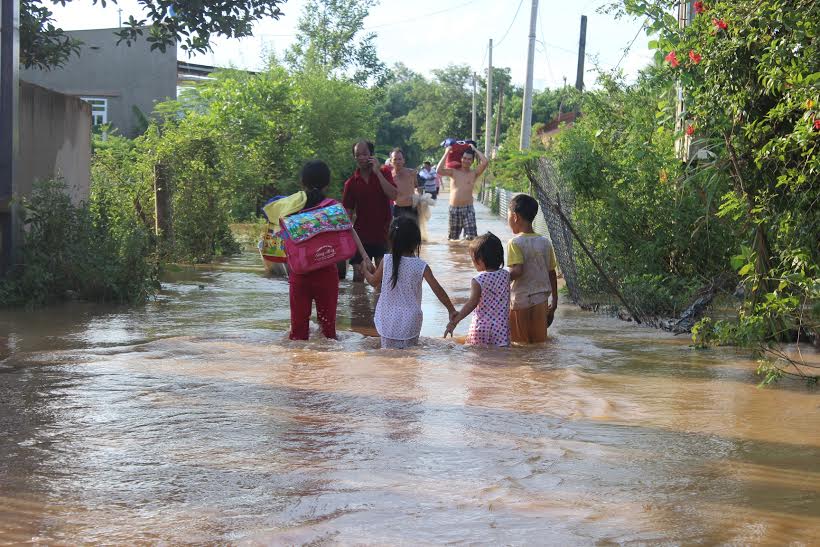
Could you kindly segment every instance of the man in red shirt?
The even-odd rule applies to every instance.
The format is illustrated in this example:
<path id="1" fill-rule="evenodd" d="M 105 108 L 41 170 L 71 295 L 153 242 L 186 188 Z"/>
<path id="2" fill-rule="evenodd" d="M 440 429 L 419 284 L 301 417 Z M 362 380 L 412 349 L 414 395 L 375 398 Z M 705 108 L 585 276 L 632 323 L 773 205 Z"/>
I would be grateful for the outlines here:
<path id="1" fill-rule="evenodd" d="M 362 140 L 353 145 L 353 155 L 358 168 L 344 184 L 342 203 L 354 220 L 354 227 L 368 255 L 375 259 L 377 266 L 387 251 L 388 231 L 392 216 L 391 203 L 397 196 L 397 190 L 389 167 L 383 166 L 374 156 L 374 143 Z M 353 282 L 363 282 L 363 273 L 361 267 L 362 257 L 358 254 L 350 261 L 354 268 Z"/>

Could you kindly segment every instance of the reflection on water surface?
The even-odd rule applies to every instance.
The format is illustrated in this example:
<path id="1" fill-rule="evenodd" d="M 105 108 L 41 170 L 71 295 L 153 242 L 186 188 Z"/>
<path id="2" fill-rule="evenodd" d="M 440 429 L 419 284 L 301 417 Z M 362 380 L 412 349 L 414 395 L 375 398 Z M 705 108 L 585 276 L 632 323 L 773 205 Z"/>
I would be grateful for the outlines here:
<path id="1" fill-rule="evenodd" d="M 0 543 L 154 542 L 269 543 L 444 543 L 581 544 L 615 542 L 812 544 L 820 541 L 820 402 L 816 390 L 789 381 L 770 389 L 756 389 L 755 364 L 729 350 L 693 351 L 685 339 L 563 306 L 545 347 L 494 350 L 467 348 L 441 338 L 447 315 L 431 293 L 425 292 L 423 346 L 404 352 L 379 350 L 372 326 L 373 289 L 342 283 L 338 341 L 288 342 L 287 285 L 281 280 L 263 278 L 255 255 L 249 254 L 223 264 L 171 273 L 159 299 L 138 310 L 74 303 L 55 309 L 0 315 Z M 438 240 L 424 246 L 423 255 L 454 300 L 465 301 L 473 274 L 465 245 Z M 509 238 L 507 227 L 480 210 L 479 227 Z M 444 238 L 447 208 L 442 202 L 435 210 L 431 233 Z"/>

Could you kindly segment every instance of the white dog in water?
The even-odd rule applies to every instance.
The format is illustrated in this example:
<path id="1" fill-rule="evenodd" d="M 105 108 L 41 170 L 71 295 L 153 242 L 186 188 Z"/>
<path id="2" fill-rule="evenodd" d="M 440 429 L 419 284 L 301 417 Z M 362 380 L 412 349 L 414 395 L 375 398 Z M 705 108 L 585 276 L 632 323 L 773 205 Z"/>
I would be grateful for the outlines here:
<path id="1" fill-rule="evenodd" d="M 426 193 L 420 196 L 416 194 L 413 195 L 413 204 L 417 211 L 418 221 L 422 239 L 424 241 L 428 241 L 427 224 L 432 214 L 430 209 L 436 202 L 430 194 Z"/>

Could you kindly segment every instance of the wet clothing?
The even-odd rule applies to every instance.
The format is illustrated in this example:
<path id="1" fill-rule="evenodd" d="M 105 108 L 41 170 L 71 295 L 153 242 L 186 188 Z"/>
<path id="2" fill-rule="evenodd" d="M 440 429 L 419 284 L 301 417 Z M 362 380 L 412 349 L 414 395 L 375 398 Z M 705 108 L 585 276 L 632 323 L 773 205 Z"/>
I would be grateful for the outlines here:
<path id="1" fill-rule="evenodd" d="M 417 220 L 418 220 L 418 212 L 416 208 L 412 205 L 408 206 L 399 206 L 397 205 L 393 207 L 393 214 L 394 218 L 398 218 L 400 216 L 410 216 Z"/>
<path id="2" fill-rule="evenodd" d="M 556 269 L 557 260 L 553 246 L 549 239 L 536 233 L 518 234 L 507 243 L 507 265 L 511 266 L 519 264 L 523 264 L 523 274 L 511 283 L 511 309 L 517 309 L 527 308 L 548 301 L 551 290 L 549 273 Z"/>
<path id="3" fill-rule="evenodd" d="M 380 244 L 386 246 L 388 239 L 388 233 L 389 225 L 392 219 L 391 201 L 384 192 L 377 175 L 369 171 L 365 179 L 357 168 L 354 173 L 344 184 L 342 203 L 347 210 L 355 212 L 355 219 L 354 228 L 363 244 Z M 381 172 L 387 181 L 395 186 L 390 168 L 382 166 Z"/>
<path id="4" fill-rule="evenodd" d="M 557 261 L 553 246 L 549 239 L 536 233 L 524 233 L 516 236 L 507 244 L 507 264 L 511 266 L 519 264 L 523 265 L 523 274 L 511 283 L 510 320 L 511 338 L 514 343 L 541 343 L 547 340 L 547 319 L 551 289 L 549 274 L 556 269 Z"/>
<path id="5" fill-rule="evenodd" d="M 481 288 L 481 295 L 478 305 L 474 311 L 472 321 L 468 333 L 466 344 L 492 346 L 508 346 L 510 342 L 509 307 L 510 295 L 510 273 L 503 268 L 493 272 L 483 272 L 474 278 Z"/>
<path id="6" fill-rule="evenodd" d="M 289 288 L 291 327 L 289 338 L 293 340 L 307 340 L 309 336 L 309 326 L 313 303 L 315 300 L 318 320 L 324 337 L 336 339 L 336 313 L 338 301 L 339 277 L 339 271 L 337 265 L 333 264 L 305 274 L 296 274 L 290 271 L 289 280 Z M 325 200 L 328 205 L 337 204 L 336 200 Z M 306 205 L 306 199 L 301 206 Z"/>
<path id="7" fill-rule="evenodd" d="M 375 313 L 375 326 L 380 336 L 386 338 L 394 340 L 410 340 L 419 336 L 422 326 L 423 316 L 421 305 L 423 276 L 428 264 L 418 257 L 402 256 L 399 265 L 398 279 L 395 288 L 392 282 L 393 256 L 387 253 L 382 261 L 383 275 L 380 294 Z"/>
<path id="8" fill-rule="evenodd" d="M 338 299 L 339 279 L 337 265 L 331 265 L 305 274 L 290 274 L 289 281 L 291 328 L 289 339 L 294 340 L 309 340 L 309 326 L 313 300 L 315 301 L 318 321 L 325 337 L 336 340 L 336 315 Z"/>
<path id="9" fill-rule="evenodd" d="M 449 206 L 449 234 L 448 238 L 451 240 L 456 240 L 460 238 L 461 231 L 463 230 L 466 239 L 472 239 L 477 237 L 477 228 L 474 208 L 473 204 L 468 206 Z"/>
<path id="10" fill-rule="evenodd" d="M 547 338 L 548 322 L 548 310 L 549 306 L 547 302 L 543 302 L 530 307 L 519 309 L 513 309 L 509 311 L 509 320 L 511 341 L 516 343 L 523 344 L 541 343 L 546 342 Z"/>
<path id="11" fill-rule="evenodd" d="M 419 337 L 414 338 L 405 340 L 399 340 L 383 337 L 381 337 L 381 349 L 406 349 L 418 345 Z"/>

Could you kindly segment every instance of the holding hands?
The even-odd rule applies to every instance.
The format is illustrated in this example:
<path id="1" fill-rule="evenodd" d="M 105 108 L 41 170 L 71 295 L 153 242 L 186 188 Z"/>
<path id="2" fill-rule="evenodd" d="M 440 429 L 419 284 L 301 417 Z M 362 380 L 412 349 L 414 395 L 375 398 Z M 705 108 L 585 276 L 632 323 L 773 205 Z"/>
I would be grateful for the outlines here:
<path id="1" fill-rule="evenodd" d="M 450 321 L 448 323 L 445 331 L 443 337 L 446 338 L 448 334 L 452 337 L 454 330 L 460 321 L 459 314 L 454 308 L 449 314 Z"/>

